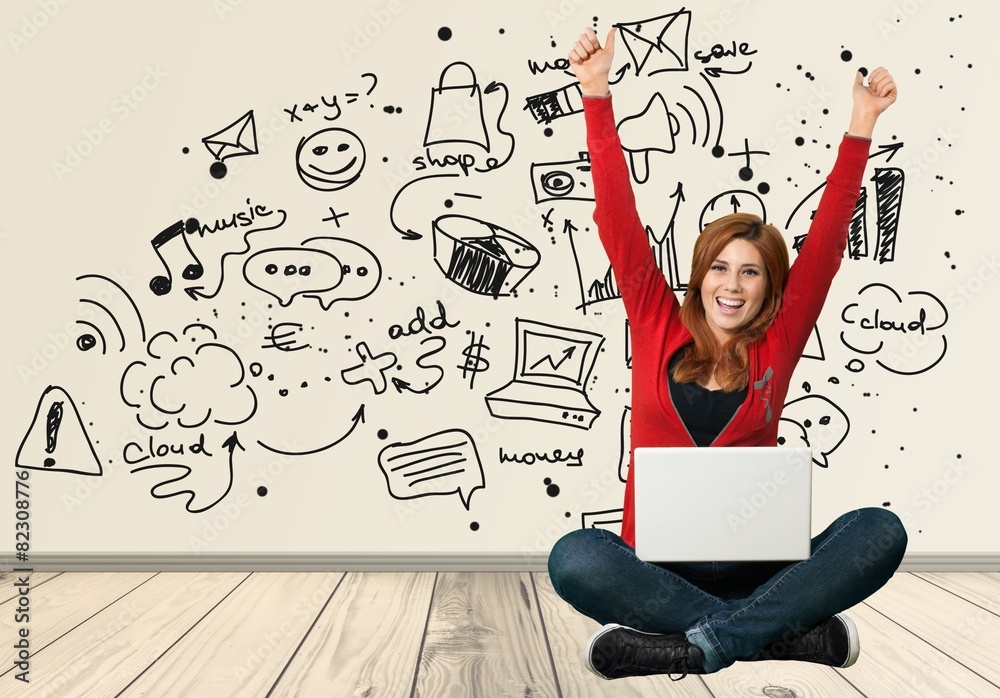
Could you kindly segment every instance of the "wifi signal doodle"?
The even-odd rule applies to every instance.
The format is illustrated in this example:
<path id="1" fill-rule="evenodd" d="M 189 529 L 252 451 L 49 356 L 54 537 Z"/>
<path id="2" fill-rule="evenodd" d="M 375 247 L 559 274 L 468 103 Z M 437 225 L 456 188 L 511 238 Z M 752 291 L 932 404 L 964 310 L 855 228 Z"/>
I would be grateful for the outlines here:
<path id="1" fill-rule="evenodd" d="M 143 319 L 136 303 L 124 288 L 117 282 L 105 276 L 94 274 L 80 275 L 76 280 L 84 282 L 90 287 L 79 300 L 80 305 L 77 312 L 80 317 L 75 323 L 81 327 L 81 332 L 76 339 L 76 347 L 83 352 L 90 352 L 99 349 L 102 355 L 107 354 L 110 348 L 119 352 L 124 352 L 128 343 L 127 336 L 138 330 L 138 338 L 144 343 L 147 338 Z M 124 311 L 117 315 L 113 310 L 120 309 Z M 126 321 L 125 328 L 119 318 Z"/>

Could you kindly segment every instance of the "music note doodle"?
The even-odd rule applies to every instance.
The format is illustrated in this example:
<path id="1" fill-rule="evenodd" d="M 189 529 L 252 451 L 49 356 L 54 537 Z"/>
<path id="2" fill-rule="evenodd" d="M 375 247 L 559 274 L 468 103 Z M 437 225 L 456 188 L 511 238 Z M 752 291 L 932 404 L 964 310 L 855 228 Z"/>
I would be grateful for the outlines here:
<path id="1" fill-rule="evenodd" d="M 197 280 L 204 274 L 204 268 L 191 248 L 185 233 L 198 230 L 199 224 L 195 218 L 190 218 L 186 221 L 177 221 L 152 239 L 151 244 L 156 254 L 166 271 L 166 276 L 160 275 L 154 276 L 150 281 L 149 287 L 155 295 L 160 296 L 170 293 L 173 283 L 173 279 L 170 265 L 161 251 L 162 247 L 172 240 L 179 237 L 182 241 L 187 254 L 192 261 L 185 266 L 182 272 L 182 277 L 187 280 Z"/>

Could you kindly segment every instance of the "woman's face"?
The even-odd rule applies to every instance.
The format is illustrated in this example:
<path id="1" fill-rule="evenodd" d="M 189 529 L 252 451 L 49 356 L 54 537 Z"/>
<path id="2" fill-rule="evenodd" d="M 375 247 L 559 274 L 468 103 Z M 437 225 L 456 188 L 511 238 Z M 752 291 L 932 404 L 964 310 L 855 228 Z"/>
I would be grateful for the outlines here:
<path id="1" fill-rule="evenodd" d="M 761 255 L 756 246 L 744 239 L 732 239 L 712 263 L 701 284 L 700 291 L 707 322 L 720 342 L 724 343 L 756 317 L 762 306 L 768 291 L 768 282 Z"/>

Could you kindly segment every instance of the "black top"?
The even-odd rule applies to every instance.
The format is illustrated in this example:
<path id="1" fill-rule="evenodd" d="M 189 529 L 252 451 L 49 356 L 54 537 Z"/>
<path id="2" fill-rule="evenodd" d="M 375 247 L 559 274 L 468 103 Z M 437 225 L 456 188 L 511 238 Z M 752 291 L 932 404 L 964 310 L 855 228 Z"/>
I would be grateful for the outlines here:
<path id="1" fill-rule="evenodd" d="M 728 424 L 747 396 L 747 388 L 737 391 L 728 393 L 721 390 L 710 390 L 696 383 L 677 383 L 673 377 L 673 370 L 685 351 L 681 350 L 672 357 L 667 371 L 671 398 L 677 412 L 698 447 L 709 446 Z"/>

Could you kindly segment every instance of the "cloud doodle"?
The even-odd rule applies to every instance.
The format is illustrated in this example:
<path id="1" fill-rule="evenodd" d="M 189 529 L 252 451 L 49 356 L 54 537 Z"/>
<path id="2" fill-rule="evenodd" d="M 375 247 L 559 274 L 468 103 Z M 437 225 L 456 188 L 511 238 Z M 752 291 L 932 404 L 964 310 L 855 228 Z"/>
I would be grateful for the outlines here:
<path id="1" fill-rule="evenodd" d="M 248 421 L 257 411 L 257 399 L 254 390 L 246 381 L 246 373 L 242 360 L 232 349 L 218 342 L 216 332 L 207 325 L 194 322 L 183 329 L 180 338 L 169 332 L 161 332 L 153 336 L 147 344 L 148 360 L 138 360 L 131 363 L 122 375 L 119 392 L 126 405 L 137 409 L 136 420 L 147 429 L 159 430 L 172 423 L 184 428 L 197 428 L 211 421 L 218 424 L 235 425 Z"/>

